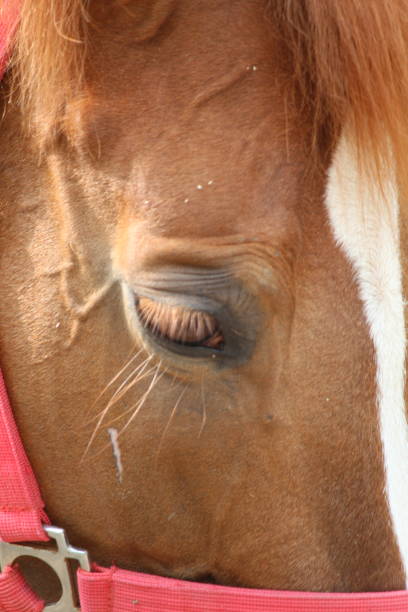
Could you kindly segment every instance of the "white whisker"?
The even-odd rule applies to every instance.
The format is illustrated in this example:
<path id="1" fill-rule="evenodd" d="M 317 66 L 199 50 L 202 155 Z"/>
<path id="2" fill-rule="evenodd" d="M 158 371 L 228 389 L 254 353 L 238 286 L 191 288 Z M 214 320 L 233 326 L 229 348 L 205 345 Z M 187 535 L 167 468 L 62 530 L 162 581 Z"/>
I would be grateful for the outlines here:
<path id="1" fill-rule="evenodd" d="M 136 407 L 132 415 L 127 422 L 123 427 L 118 434 L 118 436 L 122 435 L 137 415 L 143 406 L 147 399 L 151 391 L 155 385 L 162 377 L 166 373 L 166 369 L 162 371 L 158 377 L 161 365 L 161 361 L 157 366 L 156 371 L 152 380 L 147 390 L 143 395 Z"/>
<path id="2" fill-rule="evenodd" d="M 105 425 L 109 426 L 116 422 L 120 420 L 130 412 L 133 410 L 135 405 L 131 405 L 133 406 L 127 409 L 119 415 L 115 417 L 114 417 Z M 138 382 L 146 378 L 155 372 L 157 368 L 157 366 L 153 366 L 153 367 L 143 374 L 144 375 L 139 375 L 135 381 L 132 381 L 131 386 L 133 386 Z"/>
<path id="3" fill-rule="evenodd" d="M 173 408 L 166 425 L 161 437 L 158 448 L 157 455 L 157 459 L 160 454 L 161 449 L 167 432 L 168 431 L 171 424 L 176 413 L 178 407 L 188 387 L 184 387 L 184 388 L 181 392 Z"/>
<path id="4" fill-rule="evenodd" d="M 88 412 L 90 413 L 93 409 L 97 403 L 118 378 L 123 374 L 130 365 L 139 355 L 143 349 L 141 349 L 129 359 L 127 358 L 123 366 L 118 372 L 110 381 L 99 394 L 92 404 Z M 95 420 L 95 416 L 94 416 L 88 420 L 85 420 L 85 426 L 91 423 Z"/>
<path id="5" fill-rule="evenodd" d="M 82 461 L 87 454 L 99 430 L 106 415 L 110 409 L 120 398 L 116 397 L 119 391 L 118 389 L 107 405 L 99 414 L 99 417 L 93 432 L 86 447 L 83 455 L 80 461 Z M 131 374 L 121 386 L 120 388 L 124 387 L 123 386 L 130 377 L 135 375 L 135 372 L 139 372 L 135 379 L 130 383 L 126 389 L 121 395 L 121 397 L 135 384 L 144 377 L 141 374 L 147 366 L 147 365 L 153 357 L 149 356 L 141 365 L 143 366 L 142 372 L 139 371 L 141 366 L 138 366 Z M 97 414 L 95 418 L 98 417 Z"/>
<path id="6" fill-rule="evenodd" d="M 201 396 L 203 413 L 202 414 L 202 422 L 199 433 L 199 438 L 200 438 L 204 429 L 207 419 L 207 415 L 206 404 L 205 400 L 203 382 L 203 377 L 201 380 Z"/>

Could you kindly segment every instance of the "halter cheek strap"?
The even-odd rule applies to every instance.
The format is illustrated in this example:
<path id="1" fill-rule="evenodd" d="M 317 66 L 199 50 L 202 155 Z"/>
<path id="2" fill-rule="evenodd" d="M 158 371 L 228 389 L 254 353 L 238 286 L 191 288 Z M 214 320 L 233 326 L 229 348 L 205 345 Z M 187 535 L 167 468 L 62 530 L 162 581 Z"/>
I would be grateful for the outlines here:
<path id="1" fill-rule="evenodd" d="M 50 523 L 44 511 L 44 503 L 41 498 L 37 483 L 21 442 L 8 399 L 2 375 L 0 371 L 0 539 L 7 542 L 32 541 L 44 541 L 49 540 L 43 528 L 43 523 Z"/>

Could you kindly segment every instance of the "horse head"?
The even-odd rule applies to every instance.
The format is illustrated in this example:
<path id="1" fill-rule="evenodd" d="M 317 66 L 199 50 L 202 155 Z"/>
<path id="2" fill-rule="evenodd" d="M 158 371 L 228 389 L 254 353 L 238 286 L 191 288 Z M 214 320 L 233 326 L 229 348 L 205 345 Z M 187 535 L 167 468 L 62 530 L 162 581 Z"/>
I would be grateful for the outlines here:
<path id="1" fill-rule="evenodd" d="M 406 2 L 311 1 L 127 0 L 92 1 L 39 0 L 35 8 L 23 1 L 10 67 L 2 83 L 1 166 L 0 200 L 2 205 L 1 359 L 22 437 L 36 472 L 53 522 L 69 526 L 72 543 L 87 547 L 96 561 L 163 575 L 252 587 L 317 591 L 366 591 L 404 588 L 408 562 L 408 449 L 404 402 L 405 333 L 403 291 L 405 210 L 401 203 L 406 173 L 406 103 L 408 82 Z"/>

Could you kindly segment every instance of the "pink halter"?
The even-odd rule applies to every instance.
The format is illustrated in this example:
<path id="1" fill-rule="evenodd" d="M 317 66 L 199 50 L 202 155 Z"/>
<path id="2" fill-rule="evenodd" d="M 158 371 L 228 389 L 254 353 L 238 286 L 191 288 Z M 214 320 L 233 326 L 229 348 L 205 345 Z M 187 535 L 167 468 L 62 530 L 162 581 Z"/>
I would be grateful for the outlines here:
<path id="1" fill-rule="evenodd" d="M 20 0 L 3 0 L 0 10 L 0 79 L 1 79 L 7 66 L 7 62 L 13 36 L 19 21 L 20 7 Z"/>
<path id="2" fill-rule="evenodd" d="M 227 587 L 189 582 L 122 570 L 112 567 L 108 569 L 94 565 L 91 571 L 79 568 L 76 577 L 82 612 L 219 612 L 342 612 L 408 612 L 408 591 L 356 594 L 291 592 Z M 52 532 L 63 547 L 63 554 L 75 558 L 81 558 L 87 554 L 68 547 L 62 530 L 46 528 L 49 523 L 36 480 L 23 448 L 8 400 L 2 375 L 0 370 L 0 552 L 7 560 L 14 557 L 8 553 L 17 546 L 6 543 L 47 541 Z M 0 612 L 39 612 L 44 609 L 44 604 L 26 584 L 16 565 L 5 563 L 0 576 Z M 11 42 L 18 23 L 20 0 L 3 0 L 0 12 L 0 79 L 5 71 Z M 75 610 L 74 605 L 60 603 L 58 609 L 64 612 Z M 19 554 L 29 554 L 30 550 L 24 546 Z"/>

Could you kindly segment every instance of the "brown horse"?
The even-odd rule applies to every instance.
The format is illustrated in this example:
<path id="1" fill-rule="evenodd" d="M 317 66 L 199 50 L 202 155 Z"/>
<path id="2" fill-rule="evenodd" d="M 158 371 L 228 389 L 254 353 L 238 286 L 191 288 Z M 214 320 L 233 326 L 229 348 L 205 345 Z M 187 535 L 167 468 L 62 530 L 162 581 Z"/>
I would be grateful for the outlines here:
<path id="1" fill-rule="evenodd" d="M 405 589 L 408 566 L 408 440 L 404 408 L 405 348 L 403 274 L 406 270 L 403 195 L 408 177 L 408 0 L 35 0 L 24 0 L 8 71 L 1 84 L 0 173 L 1 237 L 1 361 L 18 425 L 53 523 L 65 527 L 72 543 L 88 550 L 94 561 L 162 575 L 251 587 L 324 591 L 365 591 Z"/>

